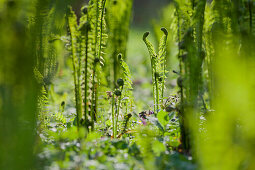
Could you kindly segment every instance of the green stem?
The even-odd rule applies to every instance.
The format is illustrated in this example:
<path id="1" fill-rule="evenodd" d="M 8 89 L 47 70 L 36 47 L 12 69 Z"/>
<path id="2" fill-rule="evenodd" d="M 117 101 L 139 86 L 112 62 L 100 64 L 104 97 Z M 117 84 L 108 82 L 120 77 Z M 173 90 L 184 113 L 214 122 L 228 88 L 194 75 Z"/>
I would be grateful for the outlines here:
<path id="1" fill-rule="evenodd" d="M 163 75 L 162 84 L 162 88 L 161 91 L 162 89 L 161 94 L 161 105 L 163 105 L 164 97 L 164 90 L 165 82 L 166 68 L 166 62 L 165 57 L 164 55 L 164 60 L 163 65 L 164 63 L 163 68 Z"/>
<path id="2" fill-rule="evenodd" d="M 93 66 L 92 81 L 92 102 L 91 117 L 91 121 L 92 119 L 91 126 L 93 132 L 94 128 L 95 118 L 96 112 L 96 108 L 97 110 L 96 105 L 96 89 L 97 91 L 96 86 L 95 78 L 96 74 L 95 76 L 96 72 L 96 63 L 95 60 Z"/>
<path id="3" fill-rule="evenodd" d="M 114 108 L 115 104 L 115 101 L 114 94 L 112 94 L 112 118 L 113 132 L 113 138 L 117 137 L 116 136 L 115 129 L 115 106 Z"/>
<path id="4" fill-rule="evenodd" d="M 115 135 L 117 135 L 118 120 L 120 109 L 121 99 L 122 97 L 123 85 L 121 88 L 121 94 L 122 95 L 118 96 L 118 100 L 117 111 L 116 116 L 115 129 Z"/>
<path id="5" fill-rule="evenodd" d="M 82 113 L 81 92 L 79 84 L 80 83 L 79 78 L 79 68 L 77 68 L 76 64 L 78 59 L 77 52 L 77 48 L 76 50 L 77 44 L 76 38 L 75 36 L 76 30 L 75 30 L 76 28 L 70 24 L 70 20 L 68 20 L 69 22 L 69 26 L 71 39 L 72 49 L 72 54 L 73 72 L 74 72 L 73 75 L 75 87 L 75 91 L 76 109 L 77 115 L 76 115 L 78 130 L 80 126 L 80 120 L 82 116 Z"/>
<path id="6" fill-rule="evenodd" d="M 155 82 L 156 96 L 156 113 L 158 113 L 159 107 L 159 89 L 158 85 L 159 87 L 158 80 L 156 73 L 154 76 Z M 156 67 L 155 69 L 155 74 L 156 72 Z"/>
<path id="7" fill-rule="evenodd" d="M 88 98 L 87 100 L 88 92 L 88 31 L 89 33 L 88 29 L 88 27 L 86 31 L 85 46 L 85 85 L 84 90 L 85 90 L 84 94 L 85 92 L 84 103 L 84 108 L 85 122 L 87 125 L 88 121 L 88 117 L 87 119 L 88 113 Z"/>
<path id="8" fill-rule="evenodd" d="M 156 111 L 156 105 L 155 90 L 155 75 L 153 62 L 151 57 L 151 63 L 152 77 L 153 92 L 153 98 L 154 110 L 154 114 Z"/>

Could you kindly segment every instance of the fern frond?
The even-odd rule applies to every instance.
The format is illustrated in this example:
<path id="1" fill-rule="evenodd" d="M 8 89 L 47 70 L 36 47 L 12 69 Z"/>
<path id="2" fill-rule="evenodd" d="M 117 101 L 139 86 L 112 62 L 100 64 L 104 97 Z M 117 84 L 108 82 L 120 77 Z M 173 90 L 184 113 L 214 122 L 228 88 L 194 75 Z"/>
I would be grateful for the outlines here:
<path id="1" fill-rule="evenodd" d="M 67 123 L 67 119 L 66 118 L 63 114 L 64 113 L 58 112 L 57 113 L 53 115 L 53 118 L 57 121 L 59 121 L 62 125 L 63 123 L 63 125 Z"/>
<path id="2" fill-rule="evenodd" d="M 67 19 L 69 31 L 70 31 L 72 56 L 73 68 L 73 73 L 75 88 L 76 109 L 77 113 L 77 124 L 79 128 L 80 124 L 82 117 L 82 104 L 81 85 L 80 79 L 81 73 L 81 61 L 79 57 L 79 35 L 77 21 L 76 15 L 74 13 L 70 7 L 69 10 L 67 14 Z"/>
<path id="3" fill-rule="evenodd" d="M 122 55 L 120 53 L 118 57 L 119 58 L 121 67 L 123 71 L 123 74 L 125 86 L 126 88 L 131 90 L 133 89 L 132 86 L 131 73 L 128 66 L 124 60 L 123 59 Z"/>
<path id="4" fill-rule="evenodd" d="M 151 63 L 151 71 L 152 75 L 153 91 L 154 107 L 154 113 L 156 110 L 157 101 L 157 97 L 156 90 L 157 92 L 156 85 L 156 77 L 155 79 L 156 71 L 157 59 L 157 55 L 153 46 L 151 42 L 147 40 L 147 38 L 149 34 L 149 32 L 145 32 L 147 33 L 144 33 L 143 37 L 143 41 L 144 41 L 148 49 L 150 57 Z"/>
<path id="5" fill-rule="evenodd" d="M 149 34 L 149 32 L 144 33 L 143 37 L 143 41 L 144 41 L 148 49 L 150 55 L 151 63 L 152 75 L 154 103 L 154 112 L 158 111 L 159 109 L 160 97 L 161 95 L 161 104 L 163 104 L 164 84 L 165 84 L 166 72 L 166 53 L 167 41 L 168 33 L 166 29 L 164 28 L 163 28 L 160 30 L 164 33 L 161 39 L 159 46 L 159 51 L 157 55 L 153 46 L 150 41 L 147 40 L 147 38 Z M 161 94 L 158 93 L 162 92 L 161 93 Z"/>
<path id="6" fill-rule="evenodd" d="M 167 74 L 166 67 L 166 58 L 167 46 L 168 30 L 167 32 L 166 28 L 161 28 L 161 31 L 164 33 L 161 39 L 159 47 L 158 69 L 157 69 L 160 76 L 160 77 L 158 78 L 162 80 L 158 83 L 160 83 L 161 95 L 161 104 L 163 104 L 164 92 L 165 86 L 166 72 Z"/>

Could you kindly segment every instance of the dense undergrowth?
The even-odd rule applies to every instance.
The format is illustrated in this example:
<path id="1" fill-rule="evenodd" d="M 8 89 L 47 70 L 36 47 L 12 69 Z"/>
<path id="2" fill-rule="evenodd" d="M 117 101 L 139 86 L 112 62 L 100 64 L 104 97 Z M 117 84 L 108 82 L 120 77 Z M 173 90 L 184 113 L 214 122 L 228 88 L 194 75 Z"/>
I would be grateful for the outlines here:
<path id="1" fill-rule="evenodd" d="M 170 169 L 254 170 L 255 151 L 254 102 L 255 83 L 254 74 L 255 69 L 254 38 L 254 8 L 255 2 L 251 0 L 174 0 L 161 10 L 159 19 L 152 21 L 152 33 L 131 26 L 133 0 L 90 0 L 77 10 L 74 6 L 75 1 L 43 0 L 0 0 L 0 148 L 0 169 L 6 170 L 27 169 Z"/>

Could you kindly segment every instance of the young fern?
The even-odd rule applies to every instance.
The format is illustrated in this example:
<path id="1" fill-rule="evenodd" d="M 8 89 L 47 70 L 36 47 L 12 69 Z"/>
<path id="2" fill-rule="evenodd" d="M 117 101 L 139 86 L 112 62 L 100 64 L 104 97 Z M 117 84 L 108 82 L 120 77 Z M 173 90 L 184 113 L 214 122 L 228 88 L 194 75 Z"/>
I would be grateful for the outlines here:
<path id="1" fill-rule="evenodd" d="M 164 34 L 160 41 L 159 50 L 159 55 L 158 66 L 158 70 L 160 77 L 159 79 L 161 92 L 161 106 L 163 103 L 164 96 L 165 82 L 167 72 L 166 69 L 166 64 L 167 44 L 168 33 L 166 29 L 164 28 L 160 29 L 162 30 Z"/>
<path id="2" fill-rule="evenodd" d="M 150 55 L 152 74 L 153 91 L 154 105 L 154 112 L 158 112 L 159 110 L 159 106 L 163 104 L 164 93 L 166 74 L 166 53 L 167 41 L 168 33 L 166 29 L 165 28 L 161 28 L 161 30 L 163 33 L 163 35 L 160 42 L 158 55 L 157 55 L 153 46 L 150 41 L 147 40 L 147 38 L 149 34 L 149 32 L 144 33 L 143 37 L 143 41 L 144 41 L 148 49 Z"/>
<path id="3" fill-rule="evenodd" d="M 121 54 L 119 54 L 118 57 L 122 71 L 122 77 L 124 81 L 124 91 L 123 95 L 126 97 L 128 97 L 128 101 L 130 104 L 130 112 L 132 112 L 132 108 L 134 103 L 133 98 L 133 92 L 132 94 L 133 86 L 132 88 L 133 83 L 131 77 L 131 73 L 129 68 L 127 64 L 124 60 Z"/>
<path id="4" fill-rule="evenodd" d="M 119 54 L 118 58 L 120 62 L 120 64 L 122 71 L 122 77 L 124 81 L 123 92 L 122 106 L 125 105 L 126 107 L 125 114 L 122 116 L 124 116 L 123 125 L 122 133 L 120 134 L 124 134 L 125 133 L 127 128 L 128 128 L 128 123 L 132 115 L 131 113 L 133 112 L 134 102 L 133 91 L 132 93 L 133 87 L 132 88 L 133 83 L 131 77 L 131 73 L 129 68 L 127 64 L 124 60 L 121 54 Z M 124 110 L 124 109 L 125 108 L 121 109 Z M 123 111 L 122 111 L 123 113 L 125 112 Z"/>
<path id="5" fill-rule="evenodd" d="M 82 76 L 82 82 L 84 85 L 82 89 L 83 98 L 84 112 L 85 123 L 85 127 L 88 128 L 88 110 L 89 112 L 88 105 L 88 99 L 89 101 L 88 92 L 88 85 L 89 79 L 88 75 L 89 71 L 89 57 L 88 53 L 89 49 L 89 37 L 90 25 L 88 15 L 87 16 L 88 11 L 88 7 L 86 6 L 82 8 L 82 16 L 80 19 L 79 31 L 81 32 L 81 42 L 80 49 L 81 47 L 82 60 L 84 64 L 82 66 L 82 72 L 84 72 L 84 74 Z"/>
<path id="6" fill-rule="evenodd" d="M 118 57 L 122 71 L 122 78 L 119 78 L 116 83 L 117 84 L 119 89 L 115 89 L 114 93 L 117 98 L 117 104 L 115 101 L 114 95 L 113 98 L 112 116 L 113 130 L 113 136 L 114 138 L 119 135 L 117 133 L 119 125 L 119 118 L 121 109 L 124 104 L 126 105 L 126 114 L 121 116 L 125 118 L 126 118 L 126 116 L 132 112 L 133 104 L 134 104 L 132 90 L 133 89 L 132 86 L 131 73 L 128 66 L 123 59 L 121 54 L 119 54 Z M 130 117 L 129 115 L 129 118 L 124 120 L 124 121 L 128 121 Z M 126 127 L 128 122 L 126 122 Z M 122 113 L 124 112 L 122 109 Z M 127 127 L 123 128 L 126 129 L 126 128 Z"/>
<path id="7" fill-rule="evenodd" d="M 106 45 L 107 34 L 106 33 L 105 19 L 104 18 L 105 14 L 105 10 L 106 0 L 96 0 L 94 1 L 90 1 L 90 6 L 88 15 L 90 19 L 92 36 L 94 36 L 94 38 L 92 37 L 91 47 L 92 51 L 91 51 L 94 58 L 92 72 L 92 96 L 91 113 L 90 115 L 92 119 L 92 131 L 94 128 L 94 124 L 96 120 L 96 115 L 98 111 L 98 96 L 100 76 L 99 77 L 100 67 L 98 64 L 103 64 L 104 59 L 103 58 L 104 53 L 103 49 Z"/>
<path id="8" fill-rule="evenodd" d="M 68 15 L 67 15 L 70 33 L 70 39 L 73 63 L 74 76 L 76 100 L 77 118 L 80 122 L 84 119 L 83 124 L 89 132 L 89 127 L 94 131 L 94 124 L 96 120 L 98 109 L 98 93 L 100 89 L 100 79 L 104 77 L 100 76 L 101 69 L 100 65 L 103 65 L 104 61 L 103 56 L 107 38 L 105 22 L 104 18 L 105 12 L 105 8 L 106 0 L 91 0 L 88 5 L 82 8 L 82 15 L 79 22 L 79 26 L 77 23 L 77 19 L 73 11 L 69 11 Z M 80 123 L 77 124 L 80 126 Z"/>
<path id="9" fill-rule="evenodd" d="M 154 76 L 156 72 L 156 64 L 155 66 L 156 62 L 157 54 L 156 55 L 155 50 L 152 44 L 147 40 L 147 36 L 149 35 L 149 32 L 146 32 L 143 37 L 143 41 L 144 41 L 148 49 L 150 55 L 151 65 L 152 79 L 153 89 L 152 93 L 153 92 L 154 108 L 154 113 L 156 110 L 156 105 L 157 101 L 156 103 L 157 100 L 155 95 L 156 89 L 157 91 L 155 84 L 155 76 Z"/>
<path id="10" fill-rule="evenodd" d="M 79 50 L 79 43 L 78 38 L 79 40 L 79 35 L 76 16 L 70 7 L 69 10 L 67 14 L 68 26 L 70 32 L 71 42 L 72 61 L 73 67 L 73 74 L 75 89 L 76 110 L 77 113 L 76 118 L 78 129 L 80 126 L 80 125 L 82 117 L 82 104 L 81 87 L 81 83 L 80 79 L 81 73 L 81 62 L 80 57 L 78 52 Z"/>

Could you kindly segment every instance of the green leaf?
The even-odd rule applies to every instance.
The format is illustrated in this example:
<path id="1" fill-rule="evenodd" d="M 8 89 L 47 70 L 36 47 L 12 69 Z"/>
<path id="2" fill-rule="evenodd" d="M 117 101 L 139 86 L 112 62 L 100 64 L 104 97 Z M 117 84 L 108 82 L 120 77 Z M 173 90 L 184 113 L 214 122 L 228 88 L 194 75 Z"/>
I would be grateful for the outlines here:
<path id="1" fill-rule="evenodd" d="M 152 149 L 156 156 L 160 156 L 160 153 L 165 152 L 166 149 L 163 143 L 162 143 L 157 140 L 153 142 L 152 145 Z"/>
<path id="2" fill-rule="evenodd" d="M 165 128 L 165 127 L 168 123 L 169 122 L 169 118 L 168 113 L 162 110 L 157 114 L 157 116 L 158 120 L 163 127 Z"/>

